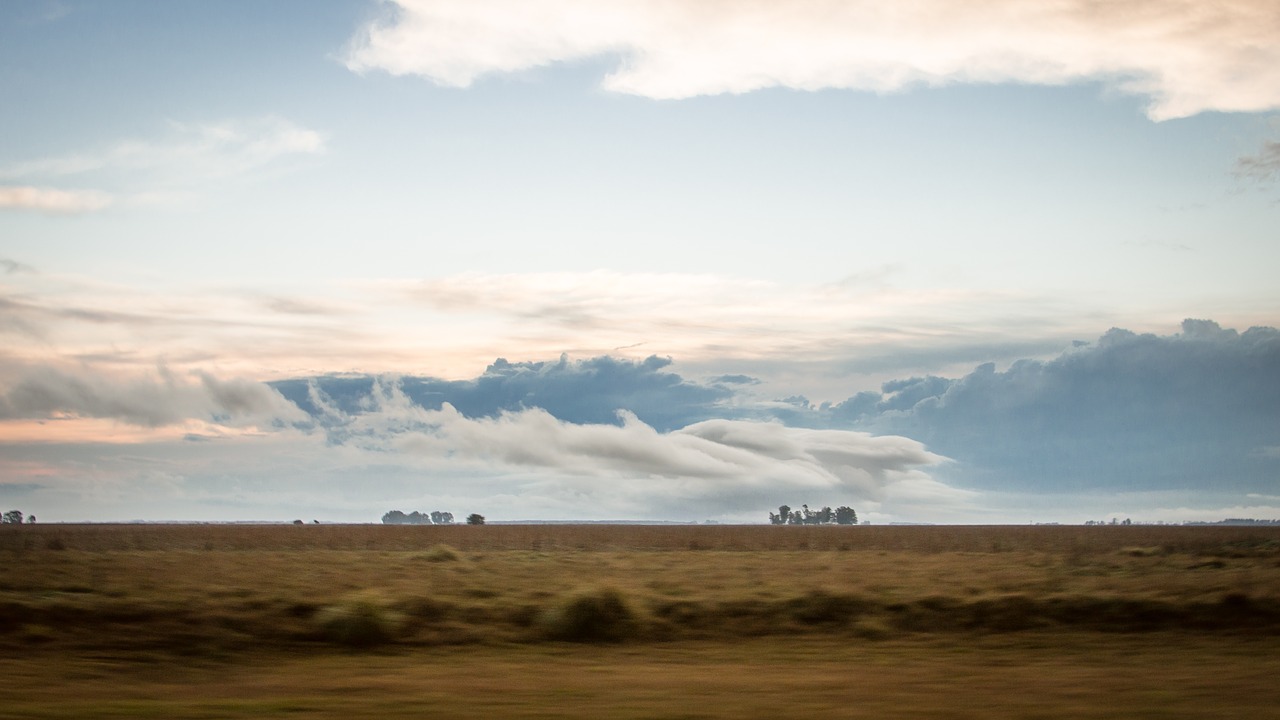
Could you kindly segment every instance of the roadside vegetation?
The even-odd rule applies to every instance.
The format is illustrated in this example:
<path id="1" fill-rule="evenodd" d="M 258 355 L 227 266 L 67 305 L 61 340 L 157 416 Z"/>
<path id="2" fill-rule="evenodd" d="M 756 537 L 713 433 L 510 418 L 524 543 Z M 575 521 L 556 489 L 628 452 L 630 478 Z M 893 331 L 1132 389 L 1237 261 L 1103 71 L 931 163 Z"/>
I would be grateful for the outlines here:
<path id="1" fill-rule="evenodd" d="M 228 668 L 260 663 L 293 668 L 292 683 L 308 684 L 307 666 L 320 658 L 403 657 L 405 663 L 451 663 L 475 651 L 516 664 L 502 672 L 531 672 L 546 649 L 606 649 L 640 664 L 668 652 L 720 657 L 735 647 L 754 654 L 764 647 L 821 648 L 826 657 L 858 663 L 870 653 L 952 652 L 955 647 L 1101 647 L 1122 667 L 1125 647 L 1197 648 L 1206 657 L 1280 656 L 1280 529 L 1267 527 L 981 527 L 424 525 L 420 526 L 32 525 L 0 526 L 0 642 L 18 675 L 33 684 L 77 683 L 57 675 L 79 658 L 111 658 L 112 663 L 212 664 Z M 716 671 L 689 658 L 694 675 Z M 103 698 L 128 691 L 125 687 L 102 687 Z M 1262 696 L 1280 701 L 1280 690 L 1262 689 Z"/>

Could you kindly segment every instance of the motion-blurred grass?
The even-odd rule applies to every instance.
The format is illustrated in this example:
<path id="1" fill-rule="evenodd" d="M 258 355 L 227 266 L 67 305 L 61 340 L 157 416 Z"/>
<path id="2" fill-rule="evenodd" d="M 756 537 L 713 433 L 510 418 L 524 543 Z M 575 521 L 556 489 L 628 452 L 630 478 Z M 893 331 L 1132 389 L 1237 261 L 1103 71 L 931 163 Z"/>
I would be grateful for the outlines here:
<path id="1" fill-rule="evenodd" d="M 636 709 L 614 717 L 726 717 L 748 699 L 777 717 L 838 708 L 838 698 L 856 699 L 844 684 L 879 673 L 888 685 L 870 688 L 881 700 L 902 695 L 911 682 L 953 683 L 969 672 L 991 697 L 1016 705 L 1021 694 L 998 682 L 1003 675 L 1067 699 L 1129 676 L 1135 693 L 1129 716 L 1176 701 L 1176 717 L 1249 704 L 1214 705 L 1211 679 L 1280 701 L 1275 682 L 1255 683 L 1260 667 L 1280 667 L 1280 531 L 1268 528 L 1180 527 L 862 527 L 483 526 L 479 527 L 139 525 L 105 526 L 38 525 L 0 528 L 0 645 L 11 680 L 0 717 L 301 715 L 396 714 L 397 699 L 429 697 L 489 710 L 451 716 L 589 717 L 587 709 L 617 702 Z M 471 697 L 453 674 L 476 661 L 476 672 L 524 679 L 561 665 L 563 698 L 534 682 L 507 708 L 501 693 Z M 359 688 L 363 711 L 321 690 L 327 684 Z M 419 688 L 404 677 L 428 672 L 451 678 L 447 688 Z M 1195 683 L 1171 683 L 1172 676 L 1211 661 L 1215 670 Z M 1045 680 L 1008 668 L 1029 663 L 1066 675 Z M 147 674 L 154 671 L 204 689 L 190 695 Z M 239 688 L 225 698 L 204 685 L 210 676 Z M 1025 716 L 1084 717 L 1085 706 L 1067 703 L 1081 712 L 1024 712 Z M 748 687 L 723 675 L 732 664 L 755 681 Z M 950 676 L 932 659 L 936 652 L 958 664 Z M 895 677 L 883 664 L 901 664 L 919 677 Z M 679 658 L 686 672 L 666 672 L 661 657 Z M 240 673 L 248 666 L 262 667 L 264 685 Z M 386 677 L 366 673 L 370 663 L 390 666 Z M 787 703 L 771 693 L 812 693 Z M 594 671 L 579 667 L 586 657 L 606 664 Z M 67 690 L 51 697 L 37 686 Z M 386 686 L 386 697 L 364 689 Z"/>

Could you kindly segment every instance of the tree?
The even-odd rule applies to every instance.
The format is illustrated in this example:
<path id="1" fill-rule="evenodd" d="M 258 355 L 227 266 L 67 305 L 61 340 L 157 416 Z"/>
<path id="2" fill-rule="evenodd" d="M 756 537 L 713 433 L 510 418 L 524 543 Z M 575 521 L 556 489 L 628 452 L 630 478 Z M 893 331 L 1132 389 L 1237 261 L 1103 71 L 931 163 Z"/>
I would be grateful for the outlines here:
<path id="1" fill-rule="evenodd" d="M 453 524 L 454 516 L 450 512 L 433 511 L 429 513 L 424 513 L 416 510 L 407 514 L 398 510 L 391 510 L 382 517 L 383 524 L 402 524 L 419 525 L 442 524 Z"/>
<path id="2" fill-rule="evenodd" d="M 36 516 L 34 515 L 29 515 L 26 520 L 27 524 L 35 524 L 36 522 Z"/>
<path id="3" fill-rule="evenodd" d="M 856 525 L 858 521 L 856 512 L 852 507 L 842 506 L 834 510 L 829 506 L 824 506 L 818 510 L 811 510 L 807 504 L 802 505 L 802 509 L 793 511 L 788 505 L 781 505 L 777 514 L 769 512 L 770 523 L 774 525 L 829 525 L 833 524 L 848 525 Z"/>
<path id="4" fill-rule="evenodd" d="M 476 513 L 471 513 L 466 519 L 466 523 L 469 525 L 485 525 L 485 520 L 484 516 Z"/>
<path id="5" fill-rule="evenodd" d="M 784 525 L 788 523 L 790 519 L 791 511 L 790 507 L 786 505 L 782 505 L 778 507 L 779 512 L 776 515 L 770 511 L 769 515 L 771 524 L 778 525 Z"/>
<path id="6" fill-rule="evenodd" d="M 22 524 L 24 520 L 24 514 L 19 510 L 14 510 L 6 511 L 0 521 L 5 524 Z"/>

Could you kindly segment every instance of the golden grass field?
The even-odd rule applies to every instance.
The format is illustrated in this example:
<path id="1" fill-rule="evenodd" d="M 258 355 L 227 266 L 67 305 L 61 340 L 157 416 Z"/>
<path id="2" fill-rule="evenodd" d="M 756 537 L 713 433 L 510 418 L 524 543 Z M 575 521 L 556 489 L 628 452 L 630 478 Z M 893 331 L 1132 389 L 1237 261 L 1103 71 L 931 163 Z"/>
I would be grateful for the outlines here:
<path id="1" fill-rule="evenodd" d="M 0 643 L 3 647 L 0 718 L 163 717 L 559 717 L 680 718 L 841 716 L 846 717 L 1275 717 L 1280 696 L 1280 528 L 1139 526 L 847 527 L 539 525 L 448 526 L 36 525 L 0 527 Z"/>

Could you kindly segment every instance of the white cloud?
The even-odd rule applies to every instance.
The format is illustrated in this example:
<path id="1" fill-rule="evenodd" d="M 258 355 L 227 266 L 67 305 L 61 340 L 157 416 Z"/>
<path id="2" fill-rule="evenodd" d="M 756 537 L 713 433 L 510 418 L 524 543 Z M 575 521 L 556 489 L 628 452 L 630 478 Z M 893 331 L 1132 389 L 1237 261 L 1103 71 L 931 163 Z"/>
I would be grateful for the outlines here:
<path id="1" fill-rule="evenodd" d="M 713 275 L 598 272 L 581 273 L 469 274 L 423 281 L 375 280 L 289 289 L 287 302 L 263 313 L 264 298 L 282 294 L 265 287 L 230 288 L 215 285 L 121 286 L 86 277 L 8 272 L 0 292 L 0 336 L 8 340 L 7 353 L 32 363 L 91 362 L 150 369 L 160 358 L 177 373 L 217 364 L 219 371 L 263 379 L 307 376 L 338 371 L 418 373 L 453 379 L 472 378 L 500 356 L 519 361 L 602 356 L 637 359 L 655 355 L 674 358 L 685 375 L 740 373 L 761 377 L 756 394 L 804 394 L 817 401 L 841 401 L 854 391 L 879 386 L 882 373 L 967 372 L 976 362 L 1051 355 L 1114 319 L 1094 310 L 1026 294 L 776 283 Z"/>
<path id="2" fill-rule="evenodd" d="M 0 209 L 32 210 L 58 214 L 77 214 L 104 209 L 112 203 L 112 198 L 105 193 L 89 190 L 64 190 L 25 186 L 0 186 Z"/>
<path id="3" fill-rule="evenodd" d="M 705 421 L 663 434 L 624 411 L 621 425 L 567 423 L 538 407 L 493 417 L 468 418 L 446 403 L 440 410 L 427 410 L 410 402 L 394 381 L 378 381 L 370 396 L 367 411 L 348 418 L 331 406 L 323 414 L 335 441 L 372 450 L 394 450 L 500 475 L 531 475 L 542 492 L 629 498 L 651 511 L 656 506 L 689 502 L 723 511 L 765 507 L 792 496 L 827 503 L 883 499 L 887 488 L 902 482 L 930 485 L 934 482 L 921 468 L 946 461 L 912 439 L 848 431 L 793 428 L 778 423 L 725 420 Z"/>
<path id="4" fill-rule="evenodd" d="M 114 197 L 103 192 L 30 187 L 0 188 L 0 206 L 31 207 L 48 211 L 79 212 L 98 209 L 117 201 L 143 205 L 168 202 L 187 195 L 190 190 L 258 171 L 292 157 L 324 153 L 326 140 L 320 133 L 273 115 L 264 118 L 207 124 L 170 123 L 166 135 L 148 140 L 128 139 L 98 151 L 34 159 L 0 167 L 0 179 L 56 184 L 70 177 L 102 187 L 112 187 Z"/>
<path id="5" fill-rule="evenodd" d="M 198 372 L 188 376 L 178 376 L 161 367 L 154 374 L 125 376 L 92 371 L 70 372 L 48 367 L 37 367 L 26 371 L 0 392 L 0 418 L 17 420 L 73 417 L 108 418 L 136 425 L 154 427 L 181 424 L 189 420 L 207 420 L 231 426 L 277 421 L 304 421 L 310 418 L 268 385 L 243 379 L 222 380 L 208 373 Z"/>
<path id="6" fill-rule="evenodd" d="M 1033 4 L 1018 0 L 859 2 L 820 0 L 622 0 L 604 3 L 588 0 L 389 0 L 394 12 L 362 29 L 353 41 L 346 63 L 355 71 L 378 69 L 398 75 L 417 74 L 445 86 L 465 87 L 486 74 L 503 73 L 604 55 L 620 55 L 621 65 L 603 81 L 607 89 L 656 98 L 678 98 L 780 87 L 810 90 L 845 88 L 889 93 L 916 85 L 1005 82 L 1054 85 L 1097 80 L 1119 91 L 1149 98 L 1148 116 L 1159 121 L 1209 111 L 1259 111 L 1280 107 L 1280 6 L 1270 0 L 1230 0 L 1208 3 L 1185 0 L 1131 0 L 1108 3 L 1080 0 Z"/>

